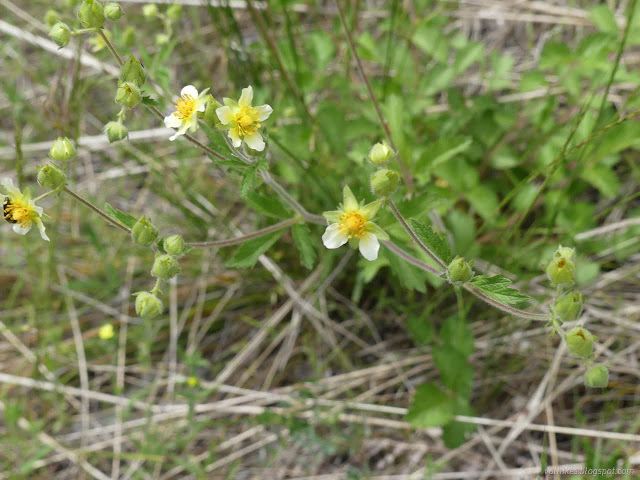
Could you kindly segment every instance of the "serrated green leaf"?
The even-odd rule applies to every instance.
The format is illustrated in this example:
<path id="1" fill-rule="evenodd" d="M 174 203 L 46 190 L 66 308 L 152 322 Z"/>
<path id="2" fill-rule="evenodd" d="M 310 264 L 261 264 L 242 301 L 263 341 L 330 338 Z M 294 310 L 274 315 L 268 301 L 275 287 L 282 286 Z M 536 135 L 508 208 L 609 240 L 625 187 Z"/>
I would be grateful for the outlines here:
<path id="1" fill-rule="evenodd" d="M 387 260 L 392 271 L 397 276 L 403 287 L 412 290 L 414 289 L 422 293 L 426 293 L 425 277 L 422 271 L 403 260 L 391 252 L 385 249 L 384 255 Z"/>
<path id="2" fill-rule="evenodd" d="M 438 333 L 439 338 L 442 343 L 451 348 L 454 348 L 466 356 L 468 356 L 474 351 L 474 339 L 473 334 L 467 322 L 456 313 L 446 318 Z"/>
<path id="3" fill-rule="evenodd" d="M 418 386 L 414 395 L 412 402 L 405 419 L 415 427 L 421 428 L 425 428 L 444 425 L 452 420 L 454 415 L 454 399 L 433 383 L 426 383 Z"/>
<path id="4" fill-rule="evenodd" d="M 137 219 L 131 215 L 114 208 L 109 204 L 105 202 L 105 210 L 108 215 L 112 218 L 116 220 L 120 223 L 129 228 L 133 227 L 137 221 Z"/>
<path id="5" fill-rule="evenodd" d="M 449 244 L 444 234 L 436 232 L 428 225 L 423 224 L 414 219 L 411 219 L 412 226 L 421 241 L 434 252 L 436 256 L 448 264 L 452 261 L 452 256 Z"/>
<path id="6" fill-rule="evenodd" d="M 459 422 L 454 420 L 442 426 L 442 436 L 446 447 L 451 449 L 456 448 L 468 440 L 467 435 L 472 433 L 476 427 L 474 424 Z M 464 396 L 458 395 L 454 400 L 454 415 L 464 415 L 468 416 L 473 415 L 473 411 L 470 406 L 468 398 Z"/>
<path id="7" fill-rule="evenodd" d="M 204 123 L 201 123 L 200 126 L 207 136 L 209 142 L 209 147 L 213 150 L 225 157 L 225 161 L 215 156 L 208 154 L 209 158 L 215 163 L 220 165 L 232 167 L 246 167 L 245 163 L 235 157 L 222 137 L 224 134 L 217 130 L 213 129 Z"/>
<path id="8" fill-rule="evenodd" d="M 443 346 L 433 346 L 432 351 L 433 359 L 440 373 L 443 384 L 460 395 L 467 397 L 471 392 L 473 376 L 473 370 L 471 366 L 467 361 L 467 357 L 455 348 L 449 345 Z"/>
<path id="9" fill-rule="evenodd" d="M 265 252 L 281 237 L 285 230 L 280 230 L 275 232 L 249 240 L 240 246 L 231 259 L 227 262 L 227 266 L 231 268 L 246 268 L 253 267 L 257 261 L 259 256 Z"/>
<path id="10" fill-rule="evenodd" d="M 303 224 L 294 224 L 292 227 L 292 236 L 296 245 L 300 251 L 301 263 L 308 269 L 312 269 L 314 265 L 317 254 L 313 246 L 309 228 Z"/>
<path id="11" fill-rule="evenodd" d="M 241 197 L 245 198 L 249 192 L 253 190 L 257 186 L 258 180 L 258 170 L 257 166 L 251 166 L 246 168 L 242 175 L 242 180 L 241 184 L 240 193 Z"/>
<path id="12" fill-rule="evenodd" d="M 158 108 L 162 105 L 155 99 L 150 96 L 143 96 L 142 99 L 142 104 Z"/>
<path id="13" fill-rule="evenodd" d="M 257 193 L 254 191 L 250 191 L 245 198 L 245 202 L 253 209 L 257 212 L 274 218 L 288 218 L 290 214 L 279 200 L 277 196 L 268 197 Z"/>
<path id="14" fill-rule="evenodd" d="M 474 62 L 481 61 L 484 57 L 484 47 L 483 43 L 477 42 L 470 42 L 458 51 L 454 64 L 454 68 L 457 74 L 460 74 L 467 70 Z"/>
<path id="15" fill-rule="evenodd" d="M 447 38 L 442 32 L 441 28 L 435 25 L 420 25 L 415 31 L 412 37 L 413 43 L 424 52 L 438 61 L 444 63 L 448 61 L 449 41 Z"/>
<path id="16" fill-rule="evenodd" d="M 459 136 L 460 137 L 441 138 L 427 148 L 421 156 L 418 162 L 418 169 L 424 169 L 431 170 L 448 161 L 457 155 L 462 153 L 468 150 L 472 143 L 471 138 Z"/>
<path id="17" fill-rule="evenodd" d="M 434 330 L 433 323 L 423 315 L 411 315 L 407 318 L 406 325 L 407 330 L 410 335 L 418 344 L 425 345 L 429 344 L 432 340 L 434 335 Z"/>
<path id="18" fill-rule="evenodd" d="M 502 275 L 489 276 L 485 275 L 480 275 L 471 279 L 469 283 L 479 289 L 488 296 L 494 299 L 511 306 L 518 306 L 528 301 L 531 298 L 510 287 L 511 282 L 512 281 Z"/>
<path id="19" fill-rule="evenodd" d="M 611 34 L 617 34 L 618 28 L 614 14 L 606 4 L 601 4 L 592 8 L 589 13 L 592 21 L 600 31 Z"/>

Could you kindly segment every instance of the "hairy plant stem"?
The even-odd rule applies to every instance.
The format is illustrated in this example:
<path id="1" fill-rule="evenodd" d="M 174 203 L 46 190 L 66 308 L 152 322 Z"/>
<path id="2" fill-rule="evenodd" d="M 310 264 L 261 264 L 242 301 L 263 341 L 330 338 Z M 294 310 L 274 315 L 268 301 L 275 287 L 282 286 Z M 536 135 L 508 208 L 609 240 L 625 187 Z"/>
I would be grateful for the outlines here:
<path id="1" fill-rule="evenodd" d="M 392 197 L 388 197 L 388 202 L 391 209 L 394 215 L 398 221 L 405 230 L 418 246 L 426 253 L 443 268 L 446 270 L 447 264 L 434 253 L 429 247 L 424 244 L 404 218 L 399 210 L 391 198 Z"/>
<path id="2" fill-rule="evenodd" d="M 62 190 L 78 201 L 97 213 L 104 218 L 110 223 L 114 225 L 127 233 L 131 234 L 131 230 L 125 226 L 113 219 L 108 215 L 100 209 L 91 203 L 72 191 L 66 187 Z"/>
<path id="3" fill-rule="evenodd" d="M 379 120 L 391 147 L 397 152 L 397 148 L 393 140 L 390 128 L 382 113 L 382 111 L 366 74 L 360 58 L 358 54 L 340 2 L 340 0 L 333 1 L 336 5 L 349 47 L 356 61 L 358 71 L 367 89 L 371 101 L 373 105 Z M 403 161 L 398 155 L 397 162 L 400 168 L 404 180 L 410 193 L 413 193 L 414 189 L 411 175 Z"/>
<path id="4" fill-rule="evenodd" d="M 490 297 L 472 285 L 468 284 L 462 284 L 463 288 L 488 304 L 496 308 L 505 312 L 524 319 L 539 321 L 549 321 L 552 317 L 548 314 L 542 314 L 530 312 L 512 307 Z"/>
<path id="5" fill-rule="evenodd" d="M 199 242 L 187 242 L 186 245 L 193 247 L 224 247 L 239 244 L 251 239 L 259 237 L 285 228 L 299 222 L 301 218 L 297 217 L 291 218 L 275 224 L 255 231 L 251 233 L 234 238 L 213 241 Z"/>
<path id="6" fill-rule="evenodd" d="M 265 183 L 278 193 L 284 201 L 288 204 L 308 222 L 318 224 L 326 224 L 326 220 L 322 216 L 310 213 L 296 200 L 287 192 L 285 188 L 281 185 L 272 177 L 270 173 L 264 170 L 260 170 L 260 173 Z"/>

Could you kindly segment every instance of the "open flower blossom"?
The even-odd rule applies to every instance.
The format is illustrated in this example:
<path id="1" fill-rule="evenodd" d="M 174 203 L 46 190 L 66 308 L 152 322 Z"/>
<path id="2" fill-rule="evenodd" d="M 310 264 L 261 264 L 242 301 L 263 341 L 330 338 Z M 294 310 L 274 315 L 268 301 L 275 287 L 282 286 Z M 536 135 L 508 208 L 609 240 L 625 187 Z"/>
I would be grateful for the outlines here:
<path id="1" fill-rule="evenodd" d="M 39 229 L 41 237 L 48 242 L 49 238 L 45 232 L 45 227 L 41 219 L 43 215 L 43 209 L 37 206 L 32 199 L 28 188 L 24 193 L 14 186 L 13 181 L 9 178 L 3 178 L 0 183 L 6 192 L 6 194 L 0 193 L 0 198 L 2 198 L 3 216 L 6 221 L 12 224 L 14 232 L 24 235 L 30 231 L 34 222 Z"/>
<path id="2" fill-rule="evenodd" d="M 328 249 L 336 249 L 348 242 L 354 248 L 358 247 L 362 255 L 368 260 L 372 261 L 377 259 L 380 245 L 378 240 L 388 240 L 390 236 L 371 220 L 382 206 L 382 200 L 377 200 L 366 205 L 361 205 L 356 199 L 349 187 L 345 186 L 343 192 L 343 202 L 336 211 L 330 211 L 322 213 L 329 223 L 322 237 L 323 243 Z"/>
<path id="3" fill-rule="evenodd" d="M 243 140 L 250 148 L 261 152 L 265 147 L 265 143 L 259 131 L 262 122 L 269 118 L 273 110 L 270 105 L 252 106 L 253 94 L 253 88 L 249 86 L 243 90 L 240 99 L 236 102 L 229 98 L 224 98 L 223 101 L 225 105 L 216 109 L 216 113 L 224 129 L 228 129 L 228 135 L 232 142 L 234 147 L 239 148 Z"/>
<path id="4" fill-rule="evenodd" d="M 175 107 L 176 111 L 164 118 L 165 127 L 172 128 L 179 130 L 168 140 L 173 141 L 178 137 L 183 135 L 189 130 L 193 132 L 197 129 L 199 112 L 204 112 L 206 108 L 208 88 L 199 93 L 197 89 L 191 85 L 187 85 L 181 90 L 180 97 L 177 101 Z"/>

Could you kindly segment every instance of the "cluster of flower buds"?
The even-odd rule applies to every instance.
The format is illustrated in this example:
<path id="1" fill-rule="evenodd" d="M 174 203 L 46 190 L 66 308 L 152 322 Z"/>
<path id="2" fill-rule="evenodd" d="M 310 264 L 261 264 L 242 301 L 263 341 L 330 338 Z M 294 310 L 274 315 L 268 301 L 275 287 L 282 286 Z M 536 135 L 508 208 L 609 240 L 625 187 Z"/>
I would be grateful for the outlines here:
<path id="1" fill-rule="evenodd" d="M 134 225 L 131 230 L 134 243 L 144 247 L 154 246 L 157 251 L 151 271 L 151 275 L 157 279 L 155 288 L 150 292 L 137 292 L 136 297 L 136 313 L 143 318 L 151 319 L 163 311 L 162 301 L 158 298 L 161 284 L 179 274 L 181 270 L 178 258 L 187 252 L 187 247 L 181 235 L 168 236 L 162 239 L 158 239 L 158 229 L 145 217 L 141 217 Z"/>
<path id="2" fill-rule="evenodd" d="M 98 0 L 82 0 L 77 12 L 78 19 L 85 29 L 102 29 L 106 20 L 115 21 L 119 20 L 123 16 L 123 11 L 120 5 L 114 2 L 110 2 L 104 5 Z M 65 47 L 69 42 L 73 33 L 72 29 L 66 24 L 60 21 L 59 15 L 53 10 L 48 10 L 45 15 L 45 21 L 50 28 L 49 33 L 49 37 L 61 48 Z M 88 31 L 79 31 L 76 33 L 84 33 Z"/>
<path id="3" fill-rule="evenodd" d="M 608 370 L 606 366 L 602 365 L 591 366 L 594 355 L 596 337 L 588 330 L 581 325 L 577 325 L 564 335 L 561 325 L 566 322 L 572 322 L 579 319 L 583 310 L 584 298 L 580 292 L 574 289 L 575 279 L 575 249 L 567 247 L 559 246 L 546 269 L 550 282 L 559 289 L 551 311 L 552 319 L 550 323 L 555 330 L 561 333 L 572 356 L 578 358 L 589 367 L 584 377 L 585 386 L 604 388 L 608 383 Z M 563 292 L 566 287 L 570 290 Z"/>
<path id="4" fill-rule="evenodd" d="M 382 197 L 387 197 L 394 193 L 400 182 L 400 176 L 396 171 L 385 168 L 378 170 L 371 175 L 370 180 L 370 187 L 373 194 Z M 370 150 L 368 156 L 369 161 L 374 165 L 378 167 L 386 165 L 395 157 L 396 152 L 384 141 L 373 145 Z"/>

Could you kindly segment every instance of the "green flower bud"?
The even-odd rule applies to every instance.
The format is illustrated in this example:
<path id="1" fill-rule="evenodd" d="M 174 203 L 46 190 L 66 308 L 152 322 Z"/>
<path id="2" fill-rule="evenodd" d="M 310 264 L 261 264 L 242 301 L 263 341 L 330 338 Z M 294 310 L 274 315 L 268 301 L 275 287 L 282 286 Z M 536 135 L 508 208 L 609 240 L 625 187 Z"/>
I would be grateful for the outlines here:
<path id="1" fill-rule="evenodd" d="M 368 159 L 375 165 L 379 166 L 384 165 L 390 161 L 395 155 L 395 153 L 387 143 L 386 141 L 382 141 L 381 143 L 377 143 L 371 147 L 368 155 Z"/>
<path id="2" fill-rule="evenodd" d="M 158 235 L 158 231 L 154 225 L 147 218 L 143 216 L 134 225 L 132 229 L 132 233 L 133 239 L 135 243 L 141 246 L 150 246 L 156 239 Z"/>
<path id="3" fill-rule="evenodd" d="M 593 357 L 594 346 L 594 342 L 596 339 L 589 331 L 580 326 L 577 326 L 570 331 L 566 336 L 566 340 L 567 346 L 572 355 L 576 356 L 585 360 Z"/>
<path id="4" fill-rule="evenodd" d="M 49 155 L 52 159 L 60 162 L 70 160 L 75 156 L 76 152 L 75 148 L 71 142 L 67 137 L 58 137 L 57 141 L 54 141 L 49 151 Z"/>
<path id="5" fill-rule="evenodd" d="M 118 103 L 130 109 L 136 106 L 140 103 L 142 99 L 142 95 L 140 89 L 135 83 L 131 82 L 125 82 L 120 84 L 117 90 L 115 100 Z"/>
<path id="6" fill-rule="evenodd" d="M 148 18 L 152 18 L 158 14 L 158 9 L 156 5 L 154 4 L 146 4 L 145 6 L 144 4 L 142 11 L 144 16 Z"/>
<path id="7" fill-rule="evenodd" d="M 185 247 L 185 243 L 183 237 L 179 235 L 171 235 L 173 236 L 166 237 L 163 242 L 164 251 L 173 256 L 178 256 L 182 254 Z"/>
<path id="8" fill-rule="evenodd" d="M 160 33 L 155 36 L 155 44 L 158 46 L 162 46 L 168 44 L 170 40 L 170 36 L 164 33 Z"/>
<path id="9" fill-rule="evenodd" d="M 123 42 L 126 46 L 131 47 L 136 43 L 135 30 L 134 28 L 130 26 L 131 27 L 127 27 L 123 34 L 122 39 Z"/>
<path id="10" fill-rule="evenodd" d="M 58 13 L 54 10 L 50 9 L 45 13 L 44 20 L 45 22 L 49 28 L 54 27 L 52 26 L 61 21 Z"/>
<path id="11" fill-rule="evenodd" d="M 608 370 L 606 366 L 600 364 L 592 367 L 585 373 L 584 379 L 584 383 L 586 387 L 597 388 L 604 388 L 608 386 L 609 378 L 609 374 Z"/>
<path id="12" fill-rule="evenodd" d="M 123 15 L 123 11 L 121 7 L 118 3 L 110 2 L 105 5 L 104 10 L 104 16 L 108 19 L 112 21 L 116 21 L 120 19 Z"/>
<path id="13" fill-rule="evenodd" d="M 146 80 L 146 74 L 142 65 L 141 62 L 132 55 L 130 55 L 125 61 L 121 69 L 120 77 L 120 82 L 132 82 L 139 86 L 143 85 Z"/>
<path id="14" fill-rule="evenodd" d="M 172 4 L 167 8 L 166 13 L 167 17 L 172 21 L 176 21 L 180 19 L 182 16 L 182 9 L 181 5 L 177 4 Z"/>
<path id="15" fill-rule="evenodd" d="M 135 309 L 138 316 L 146 319 L 150 319 L 161 313 L 164 309 L 162 301 L 150 292 L 143 292 L 145 291 L 136 293 Z"/>
<path id="16" fill-rule="evenodd" d="M 104 132 L 107 136 L 110 143 L 113 143 L 127 138 L 128 134 L 128 129 L 122 123 L 115 121 L 111 121 L 106 124 L 104 128 Z"/>
<path id="17" fill-rule="evenodd" d="M 173 256 L 166 254 L 168 255 L 161 255 L 157 256 L 155 260 L 151 271 L 151 275 L 157 278 L 164 280 L 168 280 L 173 277 L 180 273 L 181 269 L 177 260 Z"/>
<path id="18" fill-rule="evenodd" d="M 556 255 L 547 267 L 546 272 L 552 284 L 556 285 L 563 284 L 567 284 L 572 285 L 574 282 L 575 265 L 573 261 L 556 253 Z"/>
<path id="19" fill-rule="evenodd" d="M 54 163 L 51 163 L 42 167 L 37 167 L 38 172 L 37 177 L 38 183 L 43 187 L 52 190 L 56 190 L 65 186 L 67 177 L 63 170 Z"/>
<path id="20" fill-rule="evenodd" d="M 584 302 L 584 298 L 580 292 L 576 291 L 572 291 L 565 294 L 556 300 L 555 305 L 555 310 L 558 316 L 563 322 L 567 322 L 575 320 L 580 316 Z"/>
<path id="21" fill-rule="evenodd" d="M 61 22 L 56 22 L 51 28 L 49 32 L 49 37 L 61 48 L 65 47 L 70 41 L 71 36 L 71 32 L 69 27 L 65 23 Z"/>
<path id="22" fill-rule="evenodd" d="M 447 274 L 450 281 L 455 285 L 463 284 L 468 281 L 473 277 L 474 273 L 472 269 L 473 261 L 468 262 L 462 257 L 456 256 L 449 265 L 447 270 Z"/>
<path id="23" fill-rule="evenodd" d="M 387 196 L 392 194 L 396 189 L 400 180 L 399 174 L 395 171 L 387 169 L 382 169 L 373 173 L 370 178 L 370 185 L 372 193 L 381 196 Z"/>
<path id="24" fill-rule="evenodd" d="M 103 5 L 97 0 L 84 0 L 78 11 L 77 15 L 80 21 L 85 28 L 102 28 L 104 24 L 105 20 Z"/>
<path id="25" fill-rule="evenodd" d="M 206 108 L 203 117 L 208 126 L 212 128 L 218 128 L 221 124 L 221 123 L 216 113 L 216 109 L 222 106 L 212 95 L 208 95 L 207 98 Z"/>

